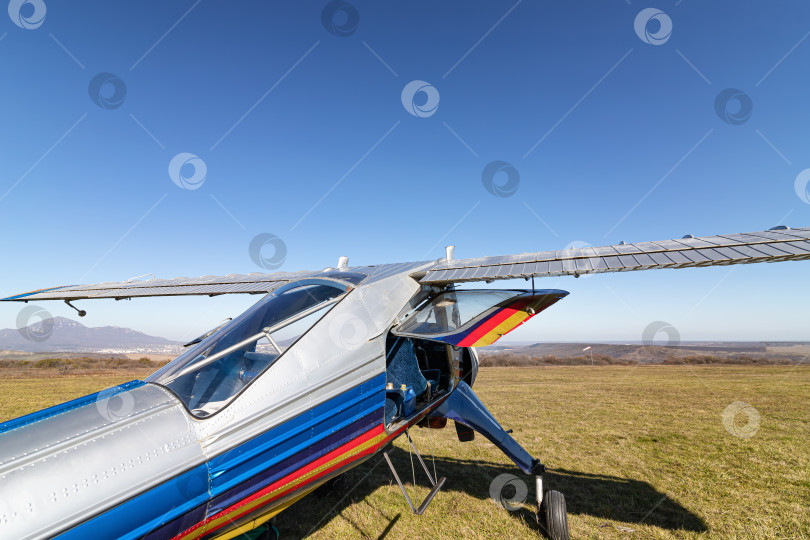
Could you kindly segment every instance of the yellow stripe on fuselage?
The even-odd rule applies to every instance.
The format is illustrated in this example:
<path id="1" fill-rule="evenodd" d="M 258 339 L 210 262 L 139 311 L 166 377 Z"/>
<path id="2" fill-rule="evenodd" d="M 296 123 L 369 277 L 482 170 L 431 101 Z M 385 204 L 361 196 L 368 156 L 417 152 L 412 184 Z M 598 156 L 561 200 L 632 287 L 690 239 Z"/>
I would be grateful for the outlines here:
<path id="1" fill-rule="evenodd" d="M 386 438 L 386 434 L 383 432 L 325 463 L 297 478 L 245 504 L 234 509 L 230 512 L 215 519 L 179 538 L 183 540 L 202 537 L 208 530 L 231 520 L 231 515 L 235 513 L 249 513 L 280 493 L 296 487 L 305 482 L 311 477 L 332 467 L 345 460 L 355 456 L 370 448 L 375 446 Z"/>
<path id="2" fill-rule="evenodd" d="M 517 311 L 507 318 L 497 326 L 490 331 L 475 342 L 471 347 L 480 347 L 492 344 L 502 336 L 506 334 L 522 323 L 528 318 L 530 317 L 530 314 L 524 311 Z"/>
<path id="3" fill-rule="evenodd" d="M 303 498 L 318 486 L 313 486 L 313 488 L 296 496 L 256 518 L 235 529 L 229 531 L 214 537 L 213 540 L 229 540 L 238 536 L 249 532 L 255 529 L 286 509 L 293 504 Z"/>

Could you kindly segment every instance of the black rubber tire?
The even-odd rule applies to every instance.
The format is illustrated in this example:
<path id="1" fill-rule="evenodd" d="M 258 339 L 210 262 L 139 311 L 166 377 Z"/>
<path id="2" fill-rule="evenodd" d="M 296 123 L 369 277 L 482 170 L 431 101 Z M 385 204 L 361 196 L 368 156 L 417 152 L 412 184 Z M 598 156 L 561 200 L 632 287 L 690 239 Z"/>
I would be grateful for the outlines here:
<path id="1" fill-rule="evenodd" d="M 541 529 L 551 540 L 570 540 L 567 516 L 566 504 L 564 496 L 561 492 L 552 490 L 545 493 L 543 499 L 538 515 Z"/>

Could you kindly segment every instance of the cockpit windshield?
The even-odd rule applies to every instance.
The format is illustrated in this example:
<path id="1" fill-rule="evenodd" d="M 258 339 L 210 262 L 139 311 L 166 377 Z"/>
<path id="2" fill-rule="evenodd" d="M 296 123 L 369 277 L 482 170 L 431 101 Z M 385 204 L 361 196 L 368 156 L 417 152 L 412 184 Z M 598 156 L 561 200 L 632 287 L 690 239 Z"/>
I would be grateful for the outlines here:
<path id="1" fill-rule="evenodd" d="M 323 280 L 309 280 L 291 284 L 271 293 L 234 320 L 211 333 L 180 356 L 146 379 L 169 389 L 183 401 L 192 414 L 200 418 L 210 416 L 225 406 L 255 378 L 274 363 L 291 345 L 320 319 L 348 290 L 344 284 Z"/>

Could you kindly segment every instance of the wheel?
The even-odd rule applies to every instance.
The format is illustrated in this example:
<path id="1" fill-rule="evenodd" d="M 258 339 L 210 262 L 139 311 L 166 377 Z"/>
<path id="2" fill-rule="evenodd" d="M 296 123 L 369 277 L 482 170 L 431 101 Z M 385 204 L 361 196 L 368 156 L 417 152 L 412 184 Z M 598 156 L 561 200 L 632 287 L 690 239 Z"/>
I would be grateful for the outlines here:
<path id="1" fill-rule="evenodd" d="M 570 540 L 568 525 L 567 520 L 566 505 L 564 495 L 560 492 L 552 490 L 545 493 L 538 514 L 538 520 L 541 530 L 552 540 Z"/>

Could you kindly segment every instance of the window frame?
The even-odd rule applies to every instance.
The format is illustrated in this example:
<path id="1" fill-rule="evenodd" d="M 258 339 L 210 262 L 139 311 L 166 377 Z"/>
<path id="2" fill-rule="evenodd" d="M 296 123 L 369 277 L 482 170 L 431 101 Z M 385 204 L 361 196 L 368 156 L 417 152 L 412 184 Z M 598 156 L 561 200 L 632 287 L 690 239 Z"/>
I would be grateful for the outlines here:
<path id="1" fill-rule="evenodd" d="M 330 303 L 323 302 L 320 308 L 307 314 L 316 313 L 322 309 L 326 309 L 322 316 L 291 343 L 271 362 L 237 392 L 231 396 L 227 403 L 219 409 L 207 416 L 201 417 L 194 414 L 185 400 L 163 381 L 153 379 L 182 355 L 182 354 L 146 378 L 145 383 L 153 384 L 169 392 L 181 403 L 191 419 L 197 421 L 207 421 L 231 406 L 243 393 L 283 358 L 286 353 L 290 350 L 314 328 L 319 325 L 323 318 L 346 298 L 356 287 L 353 283 L 341 281 L 330 276 L 329 278 L 308 278 L 285 284 L 271 291 L 261 299 L 227 324 L 219 328 L 203 341 L 218 336 L 216 340 L 212 339 L 208 348 L 215 346 L 219 338 L 242 321 L 241 317 L 255 306 L 266 300 L 268 296 L 282 294 L 290 290 L 311 285 L 327 285 L 344 291 Z M 191 363 L 170 378 L 171 383 L 186 370 L 192 367 L 201 368 L 217 360 L 213 360 L 207 364 L 199 366 L 199 362 Z M 267 335 L 263 332 L 250 336 L 258 341 Z M 294 316 L 279 322 L 273 327 L 290 320 Z M 292 324 L 306 317 L 301 317 L 287 324 Z M 297 315 L 309 310 L 309 308 L 296 314 Z M 199 342 L 196 347 L 204 342 Z M 227 349 L 214 354 L 219 354 Z"/>
<path id="2" fill-rule="evenodd" d="M 444 342 L 442 338 L 454 335 L 464 331 L 503 305 L 510 303 L 522 296 L 531 296 L 533 291 L 524 289 L 460 289 L 456 290 L 447 290 L 431 296 L 411 312 L 398 324 L 390 330 L 396 336 Z M 402 327 L 408 325 L 419 314 L 433 307 L 436 301 L 446 295 L 454 294 L 459 295 L 466 293 L 515 293 L 511 296 L 501 300 L 474 316 L 458 327 L 437 333 L 419 333 L 403 331 Z"/>

